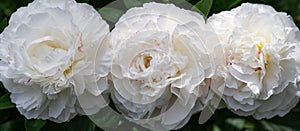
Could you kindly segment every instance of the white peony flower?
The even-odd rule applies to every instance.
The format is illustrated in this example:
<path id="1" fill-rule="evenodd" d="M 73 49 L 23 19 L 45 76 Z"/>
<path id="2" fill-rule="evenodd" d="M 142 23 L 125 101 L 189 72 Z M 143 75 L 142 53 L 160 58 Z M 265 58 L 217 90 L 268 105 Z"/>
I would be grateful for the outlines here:
<path id="1" fill-rule="evenodd" d="M 217 63 L 217 73 L 212 81 L 212 88 L 222 96 L 229 109 L 238 114 L 244 116 L 251 115 L 257 119 L 267 118 L 271 118 L 277 115 L 283 116 L 291 110 L 298 102 L 300 98 L 296 95 L 299 88 L 295 85 L 298 73 L 296 63 L 295 51 L 299 53 L 299 47 L 297 51 L 294 46 L 299 45 L 299 31 L 291 17 L 281 12 L 276 12 L 272 7 L 265 5 L 246 3 L 230 11 L 225 11 L 214 15 L 208 19 L 208 23 L 213 27 L 218 35 L 223 47 L 224 58 L 221 52 L 214 52 L 220 55 L 221 63 Z"/>
<path id="2" fill-rule="evenodd" d="M 0 55 L 1 61 L 0 68 L 1 78 L 5 87 L 11 94 L 11 99 L 16 105 L 21 114 L 28 118 L 50 119 L 56 122 L 62 122 L 67 121 L 75 116 L 81 107 L 77 108 L 78 101 L 84 104 L 82 108 L 90 113 L 96 112 L 101 107 L 105 106 L 104 100 L 100 94 L 107 88 L 106 76 L 110 70 L 111 62 L 110 63 L 111 56 L 107 45 L 101 43 L 105 36 L 109 31 L 108 24 L 102 20 L 97 11 L 87 4 L 79 4 L 72 0 L 36 0 L 25 7 L 18 9 L 11 17 L 9 24 L 2 33 L 0 37 Z M 79 101 L 89 101 L 84 103 Z"/>
<path id="3" fill-rule="evenodd" d="M 112 80 L 114 85 L 114 89 L 112 93 L 112 98 L 120 112 L 144 126 L 154 130 L 168 130 L 182 127 L 189 119 L 192 114 L 195 110 L 195 104 L 198 97 L 205 98 L 208 92 L 208 88 L 205 84 L 204 79 L 212 76 L 214 71 L 214 63 L 209 55 L 209 50 L 212 49 L 217 41 L 217 37 L 212 31 L 212 29 L 207 27 L 202 16 L 194 12 L 178 8 L 171 4 L 147 3 L 140 7 L 129 9 L 119 20 L 110 35 L 110 41 L 112 45 L 114 54 L 112 68 Z M 201 99 L 201 104 L 205 104 L 205 99 Z M 202 108 L 197 107 L 197 110 Z"/>

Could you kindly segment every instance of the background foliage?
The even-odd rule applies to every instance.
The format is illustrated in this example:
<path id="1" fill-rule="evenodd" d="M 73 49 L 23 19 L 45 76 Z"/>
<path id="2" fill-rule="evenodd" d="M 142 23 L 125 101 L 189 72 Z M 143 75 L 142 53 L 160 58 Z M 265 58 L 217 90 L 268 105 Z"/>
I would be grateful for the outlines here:
<path id="1" fill-rule="evenodd" d="M 231 113 L 228 109 L 217 110 L 210 120 L 203 125 L 198 125 L 198 120 L 199 114 L 194 115 L 186 126 L 179 130 L 184 131 L 192 131 L 196 130 L 215 131 L 244 131 L 248 130 L 267 131 L 287 131 L 300 130 L 300 104 L 290 112 L 290 113 L 283 117 L 277 117 L 267 120 L 256 120 L 251 117 L 241 117 Z M 51 131 L 71 131 L 75 130 L 94 131 L 100 131 L 102 130 L 98 127 L 85 116 L 77 116 L 69 122 L 67 122 L 60 124 L 54 123 L 50 121 L 40 120 L 26 120 L 17 110 L 14 104 L 10 102 L 9 94 L 0 82 L 0 131 L 36 131 L 40 130 Z M 209 16 L 224 10 L 228 10 L 246 2 L 267 4 L 273 6 L 278 11 L 282 11 L 286 12 L 293 17 L 294 20 L 298 27 L 300 26 L 300 0 L 199 0 L 186 0 L 194 5 L 193 9 L 198 9 L 202 11 L 204 15 Z M 0 0 L 0 33 L 7 26 L 10 15 L 20 7 L 25 6 L 33 0 Z M 93 6 L 97 9 L 104 19 L 110 22 L 116 22 L 118 18 L 125 11 L 113 8 L 101 8 L 104 6 L 113 1 L 114 0 L 76 0 L 79 2 L 84 2 Z M 123 0 L 124 7 L 129 8 L 135 6 L 139 6 L 144 2 L 150 1 L 148 0 Z M 163 2 L 173 2 L 179 5 L 183 0 L 160 0 Z"/>

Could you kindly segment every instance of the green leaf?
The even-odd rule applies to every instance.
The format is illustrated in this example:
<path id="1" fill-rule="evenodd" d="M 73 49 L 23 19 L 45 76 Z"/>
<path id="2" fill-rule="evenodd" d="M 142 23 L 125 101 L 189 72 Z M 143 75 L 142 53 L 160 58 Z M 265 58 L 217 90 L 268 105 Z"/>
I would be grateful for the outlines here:
<path id="1" fill-rule="evenodd" d="M 88 0 L 77 0 L 77 2 L 81 2 L 88 3 L 90 1 Z"/>
<path id="2" fill-rule="evenodd" d="M 96 126 L 89 118 L 85 116 L 85 118 L 83 115 L 82 117 L 78 117 L 69 123 L 70 124 L 69 127 L 68 131 L 76 131 L 74 130 L 83 131 L 94 131 Z"/>
<path id="3" fill-rule="evenodd" d="M 5 88 L 2 82 L 0 80 L 0 95 L 3 96 L 1 95 L 5 94 Z"/>
<path id="4" fill-rule="evenodd" d="M 138 0 L 123 0 L 124 4 L 125 4 L 126 8 L 129 8 L 127 9 L 134 7 L 138 7 L 142 5 L 142 4 L 143 3 Z"/>
<path id="5" fill-rule="evenodd" d="M 9 7 L 8 6 L 9 2 L 7 2 L 3 1 L 5 2 L 0 2 L 0 11 L 5 9 Z"/>
<path id="6" fill-rule="evenodd" d="M 26 131 L 38 131 L 48 122 L 46 120 L 32 119 L 30 120 L 25 120 L 25 125 Z"/>
<path id="7" fill-rule="evenodd" d="M 181 129 L 179 130 L 181 131 L 192 131 L 191 127 L 189 126 L 185 126 Z"/>
<path id="8" fill-rule="evenodd" d="M 254 122 L 252 122 L 248 120 L 246 120 L 244 124 L 244 129 L 250 130 L 254 130 L 255 126 Z"/>
<path id="9" fill-rule="evenodd" d="M 123 2 L 127 9 L 134 7 L 139 7 L 143 5 L 145 3 L 152 2 L 152 0 L 123 0 Z M 179 0 L 175 0 L 177 1 Z"/>
<path id="10" fill-rule="evenodd" d="M 122 15 L 123 13 L 124 15 L 124 11 L 117 9 L 108 7 L 104 7 L 98 10 L 99 12 L 103 18 L 104 19 L 111 22 L 116 23 L 118 20 Z"/>
<path id="11" fill-rule="evenodd" d="M 251 118 L 253 117 L 242 117 L 238 116 L 227 109 L 220 109 L 222 110 L 218 110 L 215 116 L 218 116 L 215 118 L 216 122 L 215 122 L 220 129 L 223 130 L 227 131 L 227 130 L 231 131 L 231 130 L 235 131 L 250 130 L 254 130 L 255 126 L 255 121 L 258 121 Z"/>
<path id="12" fill-rule="evenodd" d="M 300 130 L 299 118 L 294 116 L 300 116 L 300 114 L 299 107 L 297 107 L 295 108 L 286 115 L 283 117 L 275 117 L 267 121 L 270 122 L 271 122 L 277 125 L 282 125 L 286 127 L 291 127 L 289 128 Z"/>
<path id="13" fill-rule="evenodd" d="M 22 126 L 24 122 L 24 120 L 22 119 L 14 119 L 16 120 L 11 120 L 5 123 L 0 125 L 0 127 L 1 131 L 22 131 L 24 130 L 24 126 Z"/>
<path id="14" fill-rule="evenodd" d="M 198 10 L 202 12 L 205 17 L 207 17 L 210 11 L 211 7 L 213 3 L 213 0 L 202 0 L 200 1 L 193 6 L 192 9 L 192 10 L 197 11 Z"/>
<path id="15" fill-rule="evenodd" d="M 170 2 L 175 4 L 176 5 L 182 5 L 188 2 L 185 0 L 170 0 Z"/>
<path id="16" fill-rule="evenodd" d="M 93 115 L 91 117 L 93 120 L 97 125 L 98 126 L 104 128 L 104 129 L 115 130 L 119 127 L 121 122 L 120 122 L 122 118 L 120 118 L 120 115 L 111 110 L 107 110 L 108 107 L 107 107 L 103 109 L 101 113 Z"/>
<path id="17" fill-rule="evenodd" d="M 45 126 L 40 130 L 44 131 L 78 131 L 94 131 L 96 127 L 94 123 L 86 116 L 78 116 L 74 118 L 69 122 L 61 123 L 47 122 Z"/>
<path id="18" fill-rule="evenodd" d="M 231 2 L 230 3 L 227 7 L 227 9 L 231 9 L 232 8 L 241 2 L 243 0 L 235 0 Z"/>
<path id="19" fill-rule="evenodd" d="M 126 129 L 132 131 L 150 131 L 150 130 L 137 124 L 133 122 L 131 122 L 123 116 L 117 112 L 111 109 L 113 108 L 109 107 L 106 107 L 101 109 L 101 113 L 97 113 L 93 115 L 89 116 L 97 126 L 105 130 L 108 130 L 117 131 Z"/>
<path id="20" fill-rule="evenodd" d="M 0 119 L 0 123 L 2 123 L 8 120 L 11 114 L 12 110 L 0 110 L 0 117 L 1 115 Z"/>
<path id="21" fill-rule="evenodd" d="M 0 32 L 2 32 L 5 28 L 7 25 L 7 18 L 5 18 L 1 21 L 0 26 Z"/>
<path id="22" fill-rule="evenodd" d="M 151 2 L 154 0 L 138 0 L 142 3 L 146 3 Z"/>
<path id="23" fill-rule="evenodd" d="M 229 10 L 236 6 L 242 2 L 242 0 L 215 0 L 212 5 L 211 11 L 209 12 L 214 13 L 218 13 L 225 10 Z"/>
<path id="24" fill-rule="evenodd" d="M 10 94 L 8 93 L 4 95 L 0 98 L 0 110 L 8 109 L 15 108 L 15 104 L 13 104 L 10 100 Z"/>
<path id="25" fill-rule="evenodd" d="M 295 131 L 293 129 L 285 126 L 276 124 L 263 120 L 261 121 L 260 122 L 262 126 L 265 130 L 274 131 Z"/>
<path id="26" fill-rule="evenodd" d="M 245 124 L 245 119 L 235 118 L 230 118 L 226 119 L 225 123 L 229 124 L 229 125 L 235 129 L 242 130 Z"/>
<path id="27" fill-rule="evenodd" d="M 212 131 L 222 131 L 220 128 L 220 126 L 219 128 L 217 124 L 213 124 L 212 129 Z"/>

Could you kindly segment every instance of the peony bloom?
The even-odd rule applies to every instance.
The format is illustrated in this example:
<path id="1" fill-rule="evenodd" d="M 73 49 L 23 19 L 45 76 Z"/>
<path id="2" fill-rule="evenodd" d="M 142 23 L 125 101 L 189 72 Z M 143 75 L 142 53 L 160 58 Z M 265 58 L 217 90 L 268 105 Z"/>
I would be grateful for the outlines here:
<path id="1" fill-rule="evenodd" d="M 225 11 L 214 15 L 208 19 L 208 23 L 214 28 L 221 42 L 223 48 L 224 58 L 220 57 L 221 61 L 217 65 L 217 73 L 213 78 L 211 87 L 218 93 L 223 96 L 224 101 L 227 103 L 228 108 L 238 115 L 246 116 L 251 115 L 256 119 L 271 118 L 277 115 L 282 116 L 286 114 L 296 105 L 299 100 L 297 93 L 299 89 L 296 84 L 296 80 L 298 73 L 296 63 L 297 59 L 294 54 L 299 54 L 299 47 L 297 51 L 295 45 L 299 45 L 299 31 L 291 17 L 284 13 L 275 11 L 272 7 L 265 5 L 247 3 L 229 11 Z M 219 53 L 222 57 L 221 52 L 214 52 Z"/>
<path id="2" fill-rule="evenodd" d="M 0 36 L 0 56 L 1 60 L 0 67 L 1 78 L 5 87 L 11 94 L 11 101 L 16 104 L 17 109 L 27 118 L 49 119 L 56 122 L 64 122 L 69 120 L 75 116 L 82 108 L 77 106 L 80 101 L 90 101 L 83 106 L 83 110 L 87 110 L 89 114 L 96 111 L 95 109 L 103 106 L 106 104 L 96 100 L 104 100 L 100 94 L 108 87 L 105 76 L 109 73 L 111 55 L 106 51 L 108 46 L 100 43 L 109 31 L 108 25 L 92 7 L 86 4 L 79 4 L 72 0 L 36 0 L 25 7 L 18 9 L 11 17 L 9 24 L 5 29 Z"/>
<path id="3" fill-rule="evenodd" d="M 114 86 L 111 96 L 116 106 L 120 112 L 140 124 L 153 130 L 169 130 L 182 127 L 189 119 L 192 114 L 196 111 L 201 110 L 201 106 L 195 106 L 197 99 L 200 98 L 200 105 L 205 104 L 208 91 L 207 84 L 203 80 L 212 76 L 214 71 L 214 63 L 209 55 L 209 50 L 212 49 L 217 41 L 217 36 L 213 33 L 211 28 L 207 27 L 202 16 L 194 12 L 178 8 L 171 4 L 147 3 L 140 7 L 129 9 L 119 20 L 109 36 L 113 49 L 112 79 Z M 205 44 L 210 46 L 203 46 Z"/>

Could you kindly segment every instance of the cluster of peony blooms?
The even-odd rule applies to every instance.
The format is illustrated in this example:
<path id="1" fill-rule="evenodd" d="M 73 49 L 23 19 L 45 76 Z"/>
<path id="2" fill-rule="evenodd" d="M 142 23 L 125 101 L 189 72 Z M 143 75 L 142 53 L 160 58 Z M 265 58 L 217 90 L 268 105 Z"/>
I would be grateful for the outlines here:
<path id="1" fill-rule="evenodd" d="M 20 113 L 29 119 L 47 119 L 57 122 L 66 122 L 78 115 L 92 115 L 112 103 L 123 116 L 143 126 L 153 130 L 170 130 L 180 128 L 186 124 L 192 115 L 202 111 L 207 105 L 214 104 L 214 98 L 219 98 L 226 103 L 226 107 L 236 114 L 243 116 L 252 116 L 257 119 L 270 118 L 287 114 L 299 102 L 300 80 L 300 32 L 290 16 L 285 13 L 275 11 L 271 6 L 245 3 L 234 9 L 215 14 L 206 20 L 199 13 L 178 8 L 172 4 L 146 3 L 141 7 L 130 8 L 119 20 L 110 32 L 109 26 L 92 6 L 82 3 L 77 3 L 73 0 L 36 0 L 25 7 L 18 9 L 11 17 L 8 25 L 0 36 L 0 79 L 6 88 L 11 94 L 11 100 L 16 106 Z"/>

